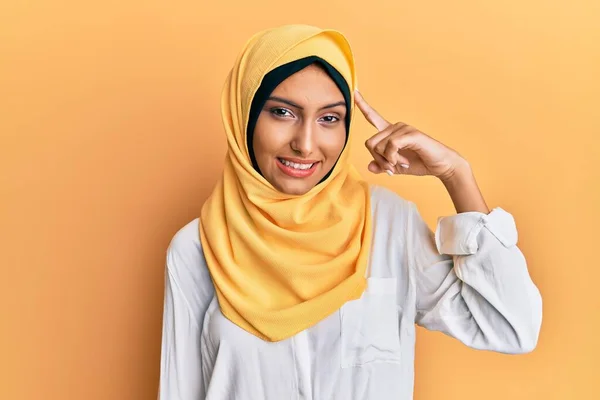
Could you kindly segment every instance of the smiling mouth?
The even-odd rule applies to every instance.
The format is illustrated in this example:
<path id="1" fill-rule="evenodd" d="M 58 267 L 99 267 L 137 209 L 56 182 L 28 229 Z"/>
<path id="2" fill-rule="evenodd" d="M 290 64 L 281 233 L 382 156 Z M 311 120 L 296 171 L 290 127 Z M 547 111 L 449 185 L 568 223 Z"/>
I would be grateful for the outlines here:
<path id="1" fill-rule="evenodd" d="M 279 161 L 283 164 L 287 166 L 295 169 L 304 170 L 310 169 L 317 162 L 309 163 L 296 163 L 282 158 L 278 158 Z"/>
<path id="2" fill-rule="evenodd" d="M 277 165 L 286 175 L 297 178 L 304 178 L 309 176 L 313 174 L 319 162 L 301 163 L 293 162 L 289 160 L 277 157 Z"/>

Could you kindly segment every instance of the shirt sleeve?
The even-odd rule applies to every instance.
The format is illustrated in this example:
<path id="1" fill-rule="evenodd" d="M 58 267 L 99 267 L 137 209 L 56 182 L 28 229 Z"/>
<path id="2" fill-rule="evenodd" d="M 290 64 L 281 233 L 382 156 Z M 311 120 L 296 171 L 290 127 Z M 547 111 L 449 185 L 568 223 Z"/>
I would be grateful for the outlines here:
<path id="1" fill-rule="evenodd" d="M 411 242 L 408 246 L 415 271 L 416 289 L 416 323 L 430 330 L 440 331 L 459 340 L 469 347 L 512 354 L 531 352 L 536 347 L 542 320 L 542 303 L 540 293 L 530 277 L 525 259 L 517 244 L 517 230 L 513 216 L 498 206 L 488 214 L 478 212 L 467 212 L 439 218 L 435 233 L 430 230 L 420 215 L 413 203 L 408 230 Z"/>
<path id="2" fill-rule="evenodd" d="M 168 266 L 165 270 L 165 285 L 162 336 L 159 393 L 158 400 L 199 400 L 203 398 L 204 392 L 202 377 L 202 371 L 200 342 L 201 329 L 191 313 L 188 303 L 174 275 L 170 273 Z"/>
<path id="3" fill-rule="evenodd" d="M 211 372 L 211 365 L 207 365 L 211 361 L 206 341 L 202 339 L 205 316 L 214 295 L 214 289 L 200 242 L 199 231 L 199 219 L 196 218 L 178 231 L 174 236 L 166 252 L 164 299 L 159 392 L 159 400 L 203 400 L 209 380 L 206 375 Z"/>

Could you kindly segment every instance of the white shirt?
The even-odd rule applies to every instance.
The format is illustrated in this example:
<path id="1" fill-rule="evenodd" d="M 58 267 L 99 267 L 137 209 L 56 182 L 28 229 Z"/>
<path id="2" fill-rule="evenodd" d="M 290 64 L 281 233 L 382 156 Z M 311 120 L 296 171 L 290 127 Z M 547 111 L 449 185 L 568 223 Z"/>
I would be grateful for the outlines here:
<path id="1" fill-rule="evenodd" d="M 381 187 L 371 186 L 373 232 L 372 247 L 367 273 L 368 287 L 360 299 L 348 302 L 324 320 L 288 339 L 278 342 L 264 341 L 243 330 L 224 317 L 220 311 L 201 246 L 197 218 L 182 228 L 174 237 L 167 251 L 160 387 L 160 400 L 352 400 L 356 399 L 407 400 L 413 399 L 415 324 L 450 335 L 470 347 L 506 353 L 523 353 L 531 351 L 536 346 L 542 318 L 542 305 L 540 293 L 529 276 L 525 259 L 517 245 L 517 232 L 513 216 L 499 207 L 488 213 L 470 212 L 439 218 L 435 234 L 426 225 L 414 204 Z"/>

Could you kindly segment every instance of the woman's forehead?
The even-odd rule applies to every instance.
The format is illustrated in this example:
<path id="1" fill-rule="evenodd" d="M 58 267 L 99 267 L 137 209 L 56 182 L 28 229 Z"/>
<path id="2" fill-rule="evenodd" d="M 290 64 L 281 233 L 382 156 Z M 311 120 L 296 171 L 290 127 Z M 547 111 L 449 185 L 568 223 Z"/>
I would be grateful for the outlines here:
<path id="1" fill-rule="evenodd" d="M 343 101 L 344 99 L 342 92 L 334 81 L 326 71 L 321 67 L 315 64 L 312 64 L 288 77 L 275 87 L 271 95 L 283 97 L 287 99 L 296 99 L 299 101 L 315 101 L 329 103 L 336 101 Z"/>

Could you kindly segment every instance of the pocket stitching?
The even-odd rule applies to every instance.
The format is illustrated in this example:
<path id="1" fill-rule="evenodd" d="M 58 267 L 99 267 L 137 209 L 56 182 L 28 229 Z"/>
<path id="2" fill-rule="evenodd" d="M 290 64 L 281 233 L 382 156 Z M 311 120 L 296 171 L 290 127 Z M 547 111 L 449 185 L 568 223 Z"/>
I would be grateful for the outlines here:
<path id="1" fill-rule="evenodd" d="M 377 283 L 371 286 L 371 290 L 366 290 L 360 299 L 350 301 L 343 305 L 340 311 L 340 344 L 341 368 L 359 367 L 375 363 L 386 363 L 401 364 L 401 329 L 402 308 L 396 303 L 397 283 L 397 278 L 368 278 L 368 281 Z M 370 296 L 383 297 L 392 296 L 393 303 L 384 303 L 394 311 L 393 330 L 390 334 L 393 335 L 393 350 L 390 350 L 392 357 L 383 358 L 376 353 L 372 358 L 365 360 L 361 360 L 361 354 L 365 353 L 367 349 L 378 343 L 369 342 L 356 345 L 358 354 L 350 355 L 348 349 L 352 341 L 344 335 L 346 329 L 350 330 L 350 327 L 343 328 L 349 324 L 348 317 L 344 317 L 349 311 L 355 302 L 365 302 L 365 296 Z M 362 313 L 366 315 L 371 315 L 366 307 L 362 307 L 358 310 L 351 311 L 357 313 Z M 377 303 L 367 303 L 372 307 L 377 305 Z M 364 323 L 359 326 L 369 326 L 372 324 Z M 375 289 L 384 289 L 379 292 Z M 389 284 L 385 282 L 394 282 Z"/>

